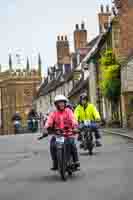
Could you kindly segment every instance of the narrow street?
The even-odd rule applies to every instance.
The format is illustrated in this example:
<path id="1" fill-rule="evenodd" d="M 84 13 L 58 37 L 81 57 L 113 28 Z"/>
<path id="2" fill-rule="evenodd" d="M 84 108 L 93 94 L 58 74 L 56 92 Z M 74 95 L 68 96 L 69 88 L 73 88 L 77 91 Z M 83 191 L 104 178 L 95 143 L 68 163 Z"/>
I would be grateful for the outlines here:
<path id="1" fill-rule="evenodd" d="M 21 135 L 19 136 L 7 136 L 1 137 L 0 142 L 0 200 L 70 200 L 79 200 L 83 199 L 100 200 L 132 200 L 133 192 L 133 175 L 132 171 L 133 167 L 133 143 L 119 136 L 105 135 L 103 139 L 104 147 L 96 150 L 95 154 L 91 157 L 84 152 L 80 152 L 81 167 L 81 171 L 76 174 L 64 184 L 60 179 L 58 173 L 51 172 L 49 169 L 51 165 L 50 158 L 47 150 L 48 148 L 48 142 L 44 140 L 40 142 L 36 141 L 37 135 Z"/>

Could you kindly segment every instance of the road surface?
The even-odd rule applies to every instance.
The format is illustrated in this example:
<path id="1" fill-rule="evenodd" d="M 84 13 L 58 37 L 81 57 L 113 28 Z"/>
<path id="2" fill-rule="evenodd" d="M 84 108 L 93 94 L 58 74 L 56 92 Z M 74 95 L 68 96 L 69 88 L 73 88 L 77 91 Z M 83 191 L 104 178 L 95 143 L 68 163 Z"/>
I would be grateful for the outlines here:
<path id="1" fill-rule="evenodd" d="M 96 150 L 94 156 L 90 157 L 84 152 L 80 152 L 81 167 L 81 171 L 79 172 L 66 182 L 62 182 L 58 174 L 49 170 L 51 163 L 48 152 L 48 142 L 44 140 L 40 142 L 36 140 L 36 135 L 22 135 L 18 136 L 8 136 L 0 137 L 0 200 L 89 200 L 133 200 L 133 144 L 132 142 L 118 136 L 105 135 L 103 139 L 104 146 L 101 148 Z"/>

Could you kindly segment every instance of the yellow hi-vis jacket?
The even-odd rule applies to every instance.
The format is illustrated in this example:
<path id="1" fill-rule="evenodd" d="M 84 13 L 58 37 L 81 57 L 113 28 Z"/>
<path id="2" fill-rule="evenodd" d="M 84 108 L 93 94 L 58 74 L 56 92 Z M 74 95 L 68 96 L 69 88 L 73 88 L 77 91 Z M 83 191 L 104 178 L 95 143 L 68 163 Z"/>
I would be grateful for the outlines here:
<path id="1" fill-rule="evenodd" d="M 93 104 L 88 103 L 87 107 L 85 108 L 81 105 L 79 104 L 75 109 L 74 113 L 75 117 L 78 122 L 91 121 L 100 120 L 100 118 L 101 120 L 100 115 L 96 108 Z"/>

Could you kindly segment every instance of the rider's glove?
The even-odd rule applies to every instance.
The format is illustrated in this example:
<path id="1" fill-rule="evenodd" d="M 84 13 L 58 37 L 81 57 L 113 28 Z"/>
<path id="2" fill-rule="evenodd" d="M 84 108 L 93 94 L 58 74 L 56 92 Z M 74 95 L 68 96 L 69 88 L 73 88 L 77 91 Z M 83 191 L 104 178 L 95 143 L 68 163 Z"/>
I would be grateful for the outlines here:
<path id="1" fill-rule="evenodd" d="M 46 137 L 44 136 L 48 135 L 48 131 L 45 127 L 43 131 L 43 136 Z"/>
<path id="2" fill-rule="evenodd" d="M 48 131 L 45 129 L 44 128 L 42 136 L 38 137 L 38 140 L 40 140 L 48 136 Z"/>
<path id="3" fill-rule="evenodd" d="M 80 132 L 78 128 L 74 128 L 73 131 L 75 134 L 79 134 L 79 132 Z"/>

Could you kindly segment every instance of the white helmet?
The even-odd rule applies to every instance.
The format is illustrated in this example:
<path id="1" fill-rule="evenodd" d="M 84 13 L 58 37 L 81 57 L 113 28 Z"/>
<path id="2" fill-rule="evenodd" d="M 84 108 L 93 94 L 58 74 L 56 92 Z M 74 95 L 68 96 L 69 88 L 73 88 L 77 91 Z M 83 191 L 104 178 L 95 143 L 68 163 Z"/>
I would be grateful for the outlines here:
<path id="1" fill-rule="evenodd" d="M 67 103 L 68 101 L 68 99 L 63 95 L 57 95 L 56 97 L 55 95 L 54 103 L 56 103 L 60 101 L 63 101 Z"/>

